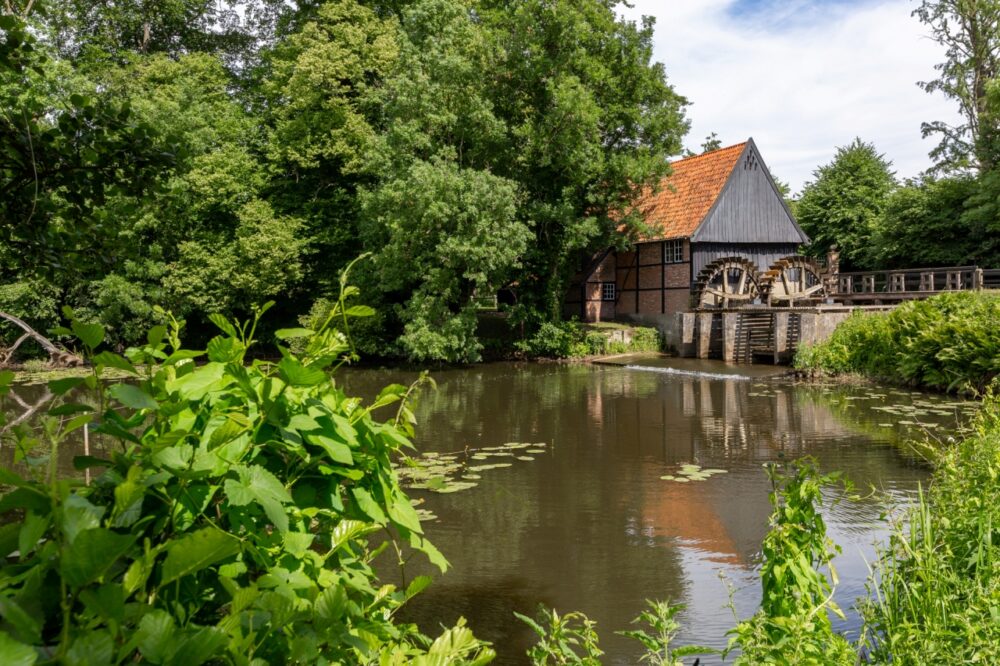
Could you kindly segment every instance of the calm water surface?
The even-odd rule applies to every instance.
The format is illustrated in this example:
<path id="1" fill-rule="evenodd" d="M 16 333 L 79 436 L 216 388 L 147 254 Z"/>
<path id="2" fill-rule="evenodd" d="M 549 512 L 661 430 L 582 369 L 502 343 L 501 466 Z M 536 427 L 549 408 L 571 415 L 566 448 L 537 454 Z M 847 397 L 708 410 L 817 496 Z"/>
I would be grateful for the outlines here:
<path id="1" fill-rule="evenodd" d="M 412 490 L 439 519 L 427 525 L 427 533 L 453 565 L 443 576 L 425 566 L 408 565 L 407 576 L 434 572 L 437 582 L 413 602 L 408 617 L 430 633 L 464 615 L 477 635 L 496 644 L 501 664 L 522 664 L 534 634 L 512 616 L 514 611 L 533 615 L 539 603 L 564 611 L 581 610 L 597 622 L 608 664 L 635 664 L 640 653 L 634 641 L 615 635 L 644 609 L 644 598 L 670 599 L 686 603 L 680 642 L 723 647 L 735 621 L 729 595 L 740 618 L 753 614 L 759 602 L 758 555 L 770 511 L 764 463 L 812 455 L 824 471 L 841 471 L 859 490 L 878 489 L 881 495 L 826 508 L 830 536 L 844 549 L 836 564 L 841 581 L 836 600 L 847 610 L 863 592 L 874 543 L 886 536 L 880 516 L 892 503 L 906 503 L 929 471 L 897 444 L 900 438 L 947 432 L 961 419 L 962 408 L 945 399 L 907 391 L 798 384 L 775 375 L 775 368 L 739 368 L 715 362 L 655 359 L 624 367 L 550 364 L 495 364 L 433 373 L 439 390 L 423 394 L 418 405 L 417 445 L 423 451 L 456 452 L 515 442 L 545 442 L 547 452 L 507 468 L 484 471 L 477 487 L 450 495 Z M 371 396 L 387 383 L 412 381 L 414 375 L 395 371 L 353 370 L 341 378 L 350 392 Z M 685 462 L 729 471 L 701 482 L 677 483 L 660 479 Z M 856 635 L 858 617 L 852 613 L 838 629 Z"/>
<path id="2" fill-rule="evenodd" d="M 421 392 L 416 444 L 422 452 L 470 452 L 511 442 L 545 442 L 545 452 L 528 461 L 492 458 L 481 462 L 512 462 L 510 467 L 482 472 L 477 487 L 451 494 L 411 490 L 438 518 L 425 527 L 430 538 L 452 563 L 443 576 L 421 561 L 408 565 L 406 575 L 433 574 L 437 582 L 411 603 L 406 616 L 432 635 L 464 615 L 478 636 L 495 643 L 501 664 L 523 664 L 534 635 L 512 613 L 534 614 L 540 603 L 562 611 L 581 610 L 597 622 L 608 664 L 635 664 L 640 653 L 635 642 L 615 635 L 644 609 L 644 598 L 669 599 L 687 604 L 680 642 L 723 647 L 735 621 L 729 597 L 740 617 L 750 616 L 759 604 L 758 555 L 770 511 L 765 463 L 813 455 L 825 472 L 840 471 L 868 498 L 826 507 L 830 535 L 844 549 L 836 564 L 841 580 L 836 599 L 846 611 L 863 592 L 874 543 L 886 537 L 880 515 L 890 506 L 908 503 L 929 472 L 898 443 L 912 437 L 947 436 L 964 418 L 968 405 L 909 391 L 795 383 L 776 374 L 775 368 L 727 366 L 717 362 L 645 358 L 624 367 L 568 364 L 495 364 L 434 372 L 438 390 Z M 349 392 L 371 398 L 387 383 L 412 381 L 416 374 L 392 370 L 348 370 L 337 377 Z M 680 483 L 660 479 L 686 462 L 728 471 L 700 482 Z M 17 387 L 12 404 L 11 420 L 44 397 L 44 387 Z M 851 612 L 837 628 L 856 636 L 858 617 Z M 64 473 L 72 474 L 72 450 L 59 457 Z M 12 464 L 12 450 L 0 450 L 0 466 Z M 398 575 L 386 559 L 385 577 Z"/>

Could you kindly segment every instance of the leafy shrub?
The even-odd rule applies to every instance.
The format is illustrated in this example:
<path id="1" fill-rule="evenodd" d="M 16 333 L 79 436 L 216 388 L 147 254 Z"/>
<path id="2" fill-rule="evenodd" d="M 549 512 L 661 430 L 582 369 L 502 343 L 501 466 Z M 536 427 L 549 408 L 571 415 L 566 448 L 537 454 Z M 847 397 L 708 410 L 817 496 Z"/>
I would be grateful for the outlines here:
<path id="1" fill-rule="evenodd" d="M 604 654 L 599 645 L 599 637 L 596 631 L 594 622 L 581 612 L 569 612 L 560 616 L 556 610 L 539 607 L 537 621 L 519 613 L 515 613 L 516 617 L 529 626 L 539 637 L 539 641 L 527 651 L 527 655 L 535 666 L 558 666 L 571 664 L 581 666 L 601 666 L 600 657 Z"/>
<path id="2" fill-rule="evenodd" d="M 516 343 L 516 347 L 521 351 L 531 356 L 557 358 L 564 358 L 572 356 L 574 350 L 580 350 L 574 346 L 582 338 L 580 326 L 575 322 L 544 322 L 539 327 L 537 332 L 527 340 Z"/>
<path id="3" fill-rule="evenodd" d="M 817 345 L 800 349 L 795 361 L 796 367 L 836 373 L 853 372 L 897 382 L 950 391 L 982 391 L 994 377 L 1000 376 L 1000 294 L 961 292 L 941 295 L 922 301 L 907 302 L 885 314 L 855 314 L 837 327 L 830 339 Z"/>
<path id="4" fill-rule="evenodd" d="M 641 352 L 652 352 L 661 350 L 661 337 L 658 330 L 654 328 L 644 327 L 639 327 L 632 330 L 632 340 L 629 347 L 630 351 Z"/>
<path id="5" fill-rule="evenodd" d="M 6 663 L 122 664 L 142 661 L 157 664 L 233 663 L 484 664 L 494 656 L 461 622 L 432 643 L 410 625 L 396 624 L 393 613 L 431 581 L 418 576 L 403 590 L 379 583 L 370 562 L 387 545 L 420 551 L 443 570 L 448 563 L 425 537 L 415 510 L 399 485 L 390 460 L 411 446 L 412 416 L 403 402 L 394 421 L 379 422 L 373 411 L 404 399 L 406 387 L 390 385 L 367 408 L 337 388 L 328 372 L 354 353 L 345 334 L 330 326 L 333 319 L 350 313 L 343 300 L 354 292 L 348 287 L 328 319 L 315 329 L 280 330 L 279 339 L 306 341 L 298 354 L 280 346 L 281 360 L 245 362 L 258 322 L 238 326 L 213 315 L 221 331 L 202 352 L 181 347 L 181 321 L 152 329 L 146 344 L 120 355 L 104 352 L 93 355 L 105 335 L 101 326 L 73 321 L 72 331 L 92 355 L 94 375 L 50 382 L 49 389 L 59 397 L 37 432 L 18 426 L 14 458 L 28 470 L 24 476 L 0 469 L 0 483 L 11 489 L 0 498 L 0 609 L 0 649 Z M 56 476 L 56 459 L 70 437 L 87 426 L 105 440 L 110 459 L 76 458 L 77 467 L 104 470 L 91 485 Z M 97 392 L 99 409 L 66 399 L 69 391 L 82 385 Z M 106 386 L 99 380 L 106 367 L 128 372 L 134 381 Z"/>

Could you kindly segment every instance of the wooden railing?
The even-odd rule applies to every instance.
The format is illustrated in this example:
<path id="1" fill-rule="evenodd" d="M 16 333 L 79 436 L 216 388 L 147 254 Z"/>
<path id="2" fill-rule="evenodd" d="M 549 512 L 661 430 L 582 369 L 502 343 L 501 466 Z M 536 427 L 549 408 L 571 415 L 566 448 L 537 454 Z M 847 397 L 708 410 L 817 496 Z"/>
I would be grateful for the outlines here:
<path id="1" fill-rule="evenodd" d="M 839 273 L 836 277 L 835 292 L 832 297 L 848 298 L 868 296 L 874 298 L 918 298 L 934 292 L 949 291 L 976 290 L 987 288 L 1000 288 L 1000 270 L 986 270 L 973 266 L 959 266 L 885 271 Z"/>

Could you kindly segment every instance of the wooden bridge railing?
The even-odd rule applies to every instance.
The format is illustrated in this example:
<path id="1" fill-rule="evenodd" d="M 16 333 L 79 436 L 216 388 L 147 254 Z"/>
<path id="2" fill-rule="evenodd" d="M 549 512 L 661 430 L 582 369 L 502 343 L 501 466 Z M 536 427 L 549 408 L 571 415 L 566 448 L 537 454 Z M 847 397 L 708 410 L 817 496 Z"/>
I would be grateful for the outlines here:
<path id="1" fill-rule="evenodd" d="M 974 266 L 959 266 L 883 271 L 838 273 L 836 279 L 834 297 L 874 295 L 881 297 L 896 295 L 905 298 L 904 293 L 913 297 L 932 292 L 949 291 L 976 290 L 985 288 L 1000 287 L 1000 270 L 984 270 Z"/>

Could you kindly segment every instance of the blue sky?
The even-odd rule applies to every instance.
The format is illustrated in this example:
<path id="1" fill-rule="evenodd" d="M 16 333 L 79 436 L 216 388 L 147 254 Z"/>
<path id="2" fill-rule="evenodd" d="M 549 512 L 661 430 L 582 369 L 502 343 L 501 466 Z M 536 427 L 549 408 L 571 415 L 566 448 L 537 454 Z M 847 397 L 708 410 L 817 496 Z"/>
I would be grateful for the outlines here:
<path id="1" fill-rule="evenodd" d="M 954 104 L 939 96 L 927 95 L 915 83 L 935 77 L 934 65 L 943 59 L 942 49 L 927 38 L 927 29 L 910 15 L 917 2 L 908 0 L 635 0 L 633 9 L 621 8 L 626 17 L 656 16 L 655 58 L 665 63 L 668 76 L 679 93 L 689 97 L 692 128 L 686 144 L 696 149 L 708 134 L 715 131 L 727 146 L 753 136 L 773 173 L 798 191 L 812 176 L 813 169 L 832 160 L 836 148 L 858 137 L 871 142 L 892 161 L 899 177 L 914 177 L 931 165 L 927 155 L 935 141 L 921 139 L 921 121 L 957 119 Z"/>

